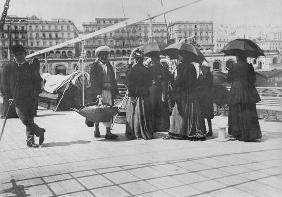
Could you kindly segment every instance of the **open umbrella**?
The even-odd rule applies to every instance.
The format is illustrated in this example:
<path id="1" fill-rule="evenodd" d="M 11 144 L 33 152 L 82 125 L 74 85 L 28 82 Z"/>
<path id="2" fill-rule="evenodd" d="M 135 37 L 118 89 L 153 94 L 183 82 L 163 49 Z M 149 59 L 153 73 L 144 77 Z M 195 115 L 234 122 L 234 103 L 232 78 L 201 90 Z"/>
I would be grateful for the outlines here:
<path id="1" fill-rule="evenodd" d="M 181 53 L 185 55 L 185 56 L 193 61 L 198 63 L 202 63 L 205 59 L 204 55 L 203 55 L 199 49 L 190 44 L 183 42 L 179 42 L 170 45 L 164 49 L 163 53 L 166 55 L 167 55 L 172 59 L 176 59 L 178 58 L 178 54 Z"/>
<path id="2" fill-rule="evenodd" d="M 239 55 L 248 57 L 252 57 L 256 58 L 259 56 L 265 56 L 262 49 L 255 43 L 252 41 L 248 39 L 236 39 L 231 41 L 223 48 L 222 52 L 224 52 L 226 56 L 227 55 L 235 56 Z"/>
<path id="3" fill-rule="evenodd" d="M 142 46 L 141 49 L 144 53 L 145 56 L 151 56 L 153 54 L 158 54 L 160 55 L 162 50 L 168 45 L 162 42 L 151 42 L 153 43 L 149 43 Z"/>

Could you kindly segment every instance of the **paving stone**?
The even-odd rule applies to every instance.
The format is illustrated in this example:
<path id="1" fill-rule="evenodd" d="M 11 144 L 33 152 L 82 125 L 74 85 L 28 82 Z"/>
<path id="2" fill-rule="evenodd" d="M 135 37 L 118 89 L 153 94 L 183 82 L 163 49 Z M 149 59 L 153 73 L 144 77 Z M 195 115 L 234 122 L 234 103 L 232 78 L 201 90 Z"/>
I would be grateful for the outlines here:
<path id="1" fill-rule="evenodd" d="M 252 162 L 254 163 L 245 164 L 240 166 L 244 167 L 254 170 L 259 170 L 263 169 L 268 168 L 265 164 L 264 166 L 263 163 L 259 162 Z"/>
<path id="2" fill-rule="evenodd" d="M 169 194 L 170 195 L 174 197 L 184 197 L 197 195 L 197 196 L 202 193 L 202 192 L 188 185 L 184 185 L 186 186 L 175 187 L 170 189 L 167 189 L 163 190 L 164 192 Z"/>
<path id="3" fill-rule="evenodd" d="M 242 173 L 237 176 L 240 176 L 246 178 L 244 179 L 251 180 L 256 180 L 262 178 L 268 177 L 270 175 L 261 172 L 259 171 L 250 171 L 252 172 Z"/>
<path id="4" fill-rule="evenodd" d="M 213 168 L 212 167 L 205 165 L 200 164 L 192 161 L 188 161 L 186 162 L 181 162 L 174 164 L 177 166 L 181 167 L 190 171 L 199 171 L 209 169 Z"/>
<path id="5" fill-rule="evenodd" d="M 152 166 L 151 168 L 155 169 L 156 170 L 161 172 L 162 174 L 167 175 L 173 175 L 182 173 L 186 173 L 190 171 L 187 170 L 171 164 L 163 164 L 165 165 L 160 165 Z"/>
<path id="6" fill-rule="evenodd" d="M 155 191 L 157 192 L 152 192 L 139 195 L 136 196 L 138 197 L 171 197 L 171 195 L 169 195 L 164 192 L 160 191 Z"/>
<path id="7" fill-rule="evenodd" d="M 259 183 L 255 181 L 251 181 L 253 182 L 250 182 L 242 184 L 235 186 L 235 188 L 236 188 L 243 191 L 247 192 L 259 197 L 280 197 L 281 195 L 281 190 L 276 189 L 268 186 L 264 184 Z"/>
<path id="8" fill-rule="evenodd" d="M 204 192 L 208 192 L 214 190 L 222 189 L 223 188 L 227 186 L 219 182 L 211 180 L 207 180 L 209 181 L 205 181 L 197 183 L 190 184 L 190 186 L 200 191 Z"/>
<path id="9" fill-rule="evenodd" d="M 91 189 L 101 187 L 105 187 L 111 185 L 113 185 L 113 183 L 104 177 L 100 175 L 92 175 L 92 176 L 77 178 L 77 180 L 83 184 L 87 189 Z"/>
<path id="10" fill-rule="evenodd" d="M 224 171 L 216 169 L 209 169 L 211 170 L 206 170 L 198 172 L 198 174 L 204 176 L 204 177 L 208 177 L 210 179 L 220 178 L 223 177 L 228 176 L 231 174 Z"/>
<path id="11" fill-rule="evenodd" d="M 234 166 L 231 166 L 220 168 L 220 170 L 224 171 L 231 174 L 237 174 L 249 172 L 251 171 L 251 169 L 238 165 Z"/>
<path id="12" fill-rule="evenodd" d="M 26 197 L 27 196 L 43 197 L 45 197 L 49 196 L 47 197 L 53 196 L 53 194 L 50 190 L 46 185 L 37 185 L 39 186 L 34 186 L 27 188 L 25 188 Z"/>
<path id="13" fill-rule="evenodd" d="M 191 173 L 193 172 L 179 175 L 177 175 L 172 176 L 170 177 L 184 184 L 189 184 L 203 181 L 208 180 L 208 178 L 198 174 L 199 173 Z"/>
<path id="14" fill-rule="evenodd" d="M 60 197 L 93 197 L 93 195 L 88 191 L 81 191 L 83 192 L 79 192 L 68 194 L 63 195 Z"/>
<path id="15" fill-rule="evenodd" d="M 43 177 L 43 180 L 48 183 L 58 181 L 70 179 L 73 178 L 68 174 L 63 174 L 59 175 L 51 176 Z"/>
<path id="16" fill-rule="evenodd" d="M 184 183 L 182 182 L 180 182 L 172 178 L 168 177 L 163 177 L 159 178 L 147 180 L 145 181 L 156 187 L 160 189 L 162 189 L 174 187 L 184 185 Z"/>
<path id="17" fill-rule="evenodd" d="M 278 175 L 282 174 L 282 166 L 280 167 L 274 167 L 265 169 L 258 171 L 269 175 Z"/>
<path id="18" fill-rule="evenodd" d="M 70 175 L 77 178 L 80 177 L 88 176 L 95 175 L 98 173 L 93 170 L 87 170 L 85 171 L 74 172 L 70 173 Z"/>
<path id="19" fill-rule="evenodd" d="M 222 162 L 225 162 L 233 165 L 246 164 L 250 162 L 251 161 L 249 161 L 246 159 L 242 159 L 238 157 L 230 155 L 225 155 L 227 156 L 219 156 L 214 159 L 218 160 Z"/>
<path id="20" fill-rule="evenodd" d="M 130 196 L 129 193 L 128 193 L 119 187 L 115 186 L 108 186 L 110 187 L 105 187 L 91 190 L 92 193 L 97 197 L 125 197 Z"/>
<path id="21" fill-rule="evenodd" d="M 278 189 L 282 190 L 282 180 L 276 177 L 270 177 L 266 178 L 258 179 L 257 182 L 265 184 L 271 187 L 274 187 Z"/>
<path id="22" fill-rule="evenodd" d="M 118 184 L 129 182 L 136 181 L 140 180 L 141 179 L 127 172 L 122 171 L 120 172 L 116 172 L 104 174 L 105 178 L 106 177 L 115 183 Z"/>
<path id="23" fill-rule="evenodd" d="M 34 179 L 30 179 L 19 181 L 14 182 L 18 185 L 24 185 L 24 187 L 27 187 L 37 185 L 44 184 L 44 182 L 41 178 L 38 178 Z"/>
<path id="24" fill-rule="evenodd" d="M 225 185 L 230 186 L 231 186 L 244 183 L 249 182 L 250 180 L 239 175 L 231 175 L 233 176 L 222 177 L 224 178 L 220 178 L 214 179 L 217 181 Z"/>
<path id="25" fill-rule="evenodd" d="M 121 167 L 115 167 L 111 168 L 99 169 L 96 170 L 97 172 L 102 174 L 105 173 L 119 171 L 123 170 L 122 169 Z"/>
<path id="26" fill-rule="evenodd" d="M 156 178 L 159 177 L 163 176 L 163 174 L 161 172 L 154 169 L 150 167 L 143 167 L 145 168 L 141 168 L 130 170 L 128 170 L 128 172 L 142 179 Z"/>
<path id="27" fill-rule="evenodd" d="M 135 182 L 123 184 L 119 185 L 131 194 L 135 195 L 140 194 L 147 193 L 158 190 L 159 189 L 155 187 L 148 183 L 144 181 L 137 181 L 139 182 Z"/>
<path id="28" fill-rule="evenodd" d="M 244 197 L 255 197 L 255 196 L 250 194 L 250 193 L 245 192 L 238 189 L 232 188 L 225 188 L 220 190 L 219 190 L 209 193 L 208 194 L 215 197 L 239 197 L 237 196 Z"/>
<path id="29" fill-rule="evenodd" d="M 56 195 L 59 195 L 68 193 L 80 191 L 85 189 L 75 180 L 66 180 L 64 181 L 60 181 L 48 184 L 52 190 L 53 190 Z"/>
<path id="30" fill-rule="evenodd" d="M 226 166 L 227 166 L 231 165 L 228 163 L 219 161 L 215 159 L 209 158 L 203 158 L 205 159 L 201 159 L 194 161 L 196 162 L 204 165 L 211 166 L 213 168 L 218 168 Z"/>
<path id="31" fill-rule="evenodd" d="M 92 196 L 91 192 L 96 196 L 119 196 L 137 195 L 148 196 L 188 196 L 192 195 L 199 196 L 224 195 L 226 191 L 241 193 L 237 191 L 246 192 L 253 191 L 252 195 L 261 196 L 277 195 L 282 177 L 282 138 L 267 138 L 273 131 L 280 135 L 282 123 L 265 122 L 260 121 L 263 134 L 267 139 L 259 143 L 250 143 L 237 141 L 224 143 L 213 140 L 209 140 L 202 142 L 195 142 L 176 140 L 168 140 L 156 139 L 147 141 L 143 140 L 126 141 L 124 135 L 125 125 L 116 124 L 113 131 L 120 136 L 120 140 L 114 142 L 106 141 L 102 138 L 89 143 L 93 137 L 93 129 L 84 126 L 84 118 L 73 112 L 54 112 L 46 110 L 40 111 L 41 115 L 49 114 L 47 116 L 35 118 L 42 126 L 47 129 L 45 147 L 38 149 L 28 149 L 24 143 L 25 134 L 21 122 L 17 119 L 10 119 L 6 125 L 9 132 L 1 143 L 0 155 L 1 159 L 0 166 L 0 187 L 6 190 L 5 196 L 21 196 L 8 190 L 12 188 L 11 179 L 15 179 L 20 191 L 31 196 L 57 195 L 70 196 Z M 213 126 L 215 132 L 220 123 L 227 122 L 227 117 L 214 117 Z M 105 129 L 101 124 L 101 131 L 104 136 Z M 53 121 L 57 124 L 49 124 Z"/>

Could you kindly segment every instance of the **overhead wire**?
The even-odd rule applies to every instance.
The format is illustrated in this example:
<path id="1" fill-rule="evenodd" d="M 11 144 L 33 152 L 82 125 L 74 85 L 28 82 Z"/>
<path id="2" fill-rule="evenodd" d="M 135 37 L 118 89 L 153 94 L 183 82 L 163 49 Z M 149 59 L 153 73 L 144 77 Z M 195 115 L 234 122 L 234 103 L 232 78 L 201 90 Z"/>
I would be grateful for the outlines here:
<path id="1" fill-rule="evenodd" d="M 132 18 L 113 25 L 109 26 L 97 31 L 69 40 L 63 43 L 58 44 L 36 52 L 29 55 L 26 57 L 28 58 L 53 50 L 64 47 L 68 45 L 83 41 L 96 36 L 99 35 L 120 29 L 128 25 L 136 24 L 137 23 L 143 21 L 149 20 L 163 15 L 163 14 L 167 14 L 173 12 L 182 8 L 187 7 L 200 2 L 204 0 L 195 0 L 193 1 L 176 7 L 172 9 L 167 10 L 156 14 L 152 16 L 147 16 Z"/>

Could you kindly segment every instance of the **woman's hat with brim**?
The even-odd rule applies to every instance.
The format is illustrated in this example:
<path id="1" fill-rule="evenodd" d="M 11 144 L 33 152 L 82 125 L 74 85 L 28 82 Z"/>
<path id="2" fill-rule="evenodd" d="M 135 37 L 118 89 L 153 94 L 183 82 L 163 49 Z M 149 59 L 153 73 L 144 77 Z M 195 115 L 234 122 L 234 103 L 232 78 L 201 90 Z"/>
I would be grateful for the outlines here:
<path id="1" fill-rule="evenodd" d="M 110 48 L 109 47 L 105 45 L 106 46 L 101 46 L 96 49 L 95 52 L 95 56 L 97 56 L 97 57 L 102 54 L 109 54 L 110 52 Z"/>

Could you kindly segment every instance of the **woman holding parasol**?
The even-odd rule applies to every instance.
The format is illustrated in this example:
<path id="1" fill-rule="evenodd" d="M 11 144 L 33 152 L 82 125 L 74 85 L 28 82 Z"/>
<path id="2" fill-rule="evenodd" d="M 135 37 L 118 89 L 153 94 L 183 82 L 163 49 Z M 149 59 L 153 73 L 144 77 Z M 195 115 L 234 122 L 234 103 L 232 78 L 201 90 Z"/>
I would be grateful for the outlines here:
<path id="1" fill-rule="evenodd" d="M 180 64 L 177 65 L 177 75 L 174 83 L 175 101 L 176 99 L 175 105 L 172 112 L 170 129 L 168 138 L 178 139 L 199 140 L 204 140 L 206 139 L 201 116 L 200 107 L 198 99 L 197 86 L 197 73 L 195 68 L 192 62 L 199 62 L 200 58 L 199 54 L 194 46 L 190 44 L 186 44 L 185 42 L 181 42 L 170 45 L 163 52 L 172 58 L 174 58 L 177 53 Z"/>
<path id="2" fill-rule="evenodd" d="M 260 101 L 260 98 L 256 89 L 255 85 L 256 77 L 253 66 L 247 63 L 247 57 L 252 57 L 256 58 L 261 55 L 264 55 L 263 51 L 254 43 L 250 40 L 246 39 L 236 39 L 227 44 L 222 51 L 227 55 L 232 55 L 236 56 L 237 63 L 236 63 L 231 67 L 229 69 L 227 80 L 231 83 L 231 87 L 228 99 L 229 110 L 228 123 L 229 128 L 228 129 L 229 134 L 236 139 L 242 141 L 256 141 L 262 137 L 256 109 L 256 103 Z"/>

